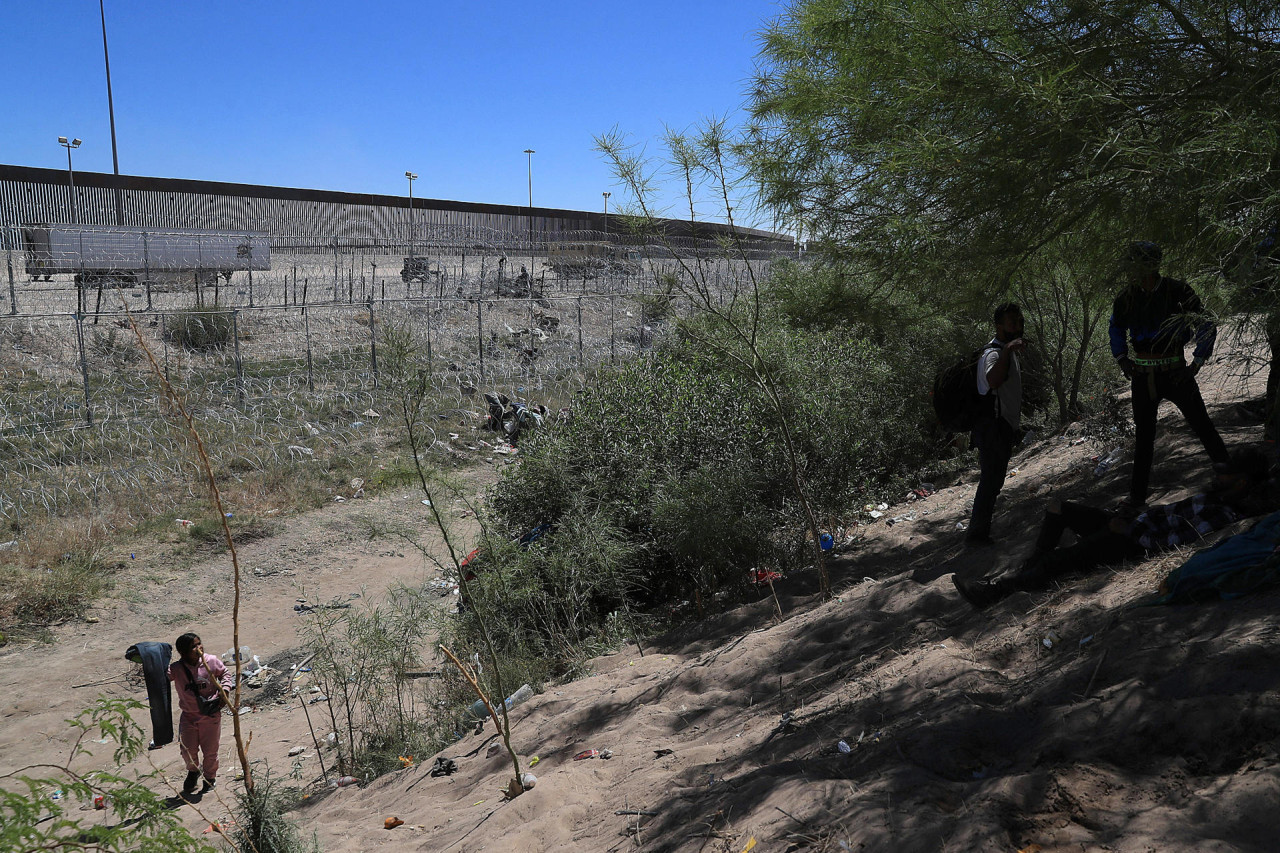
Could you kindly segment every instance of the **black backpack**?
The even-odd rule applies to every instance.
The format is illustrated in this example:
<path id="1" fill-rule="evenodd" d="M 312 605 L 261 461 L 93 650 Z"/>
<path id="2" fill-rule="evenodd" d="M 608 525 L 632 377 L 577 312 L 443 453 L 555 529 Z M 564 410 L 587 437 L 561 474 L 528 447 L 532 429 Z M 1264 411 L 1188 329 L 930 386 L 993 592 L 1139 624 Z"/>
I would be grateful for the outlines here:
<path id="1" fill-rule="evenodd" d="M 959 433 L 971 431 L 986 408 L 991 408 L 994 414 L 994 403 L 987 403 L 977 390 L 977 368 L 984 354 L 990 349 L 1000 347 L 999 343 L 987 345 L 943 369 L 936 375 L 933 387 L 932 400 L 935 413 L 941 426 L 949 432 Z"/>

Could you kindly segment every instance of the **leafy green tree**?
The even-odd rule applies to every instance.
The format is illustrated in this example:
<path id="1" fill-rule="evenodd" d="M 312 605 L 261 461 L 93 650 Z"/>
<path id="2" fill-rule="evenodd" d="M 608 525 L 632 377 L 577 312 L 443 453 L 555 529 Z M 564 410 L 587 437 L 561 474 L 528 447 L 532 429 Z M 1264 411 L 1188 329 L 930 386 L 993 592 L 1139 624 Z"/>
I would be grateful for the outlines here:
<path id="1" fill-rule="evenodd" d="M 797 218 L 817 241 L 887 282 L 910 283 L 924 299 L 955 305 L 956 281 L 1003 286 L 1031 259 L 1068 233 L 1088 239 L 1078 248 L 1098 270 L 1124 239 L 1161 240 L 1182 269 L 1212 271 L 1256 241 L 1278 216 L 1280 100 L 1276 96 L 1280 6 L 1274 2 L 1187 0 L 1090 0 L 1017 4 L 920 0 L 799 0 L 767 30 L 752 100 L 751 158 L 767 202 Z"/>

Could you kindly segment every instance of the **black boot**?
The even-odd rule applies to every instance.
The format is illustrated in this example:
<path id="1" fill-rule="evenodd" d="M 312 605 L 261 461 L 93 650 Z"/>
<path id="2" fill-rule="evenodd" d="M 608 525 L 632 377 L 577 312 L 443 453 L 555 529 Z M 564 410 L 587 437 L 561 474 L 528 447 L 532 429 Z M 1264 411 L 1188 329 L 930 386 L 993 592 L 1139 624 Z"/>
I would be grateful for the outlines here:
<path id="1" fill-rule="evenodd" d="M 952 582 L 961 596 L 976 609 L 983 610 L 999 601 L 1014 591 L 1009 585 L 1000 581 L 993 581 L 985 579 L 964 580 L 957 575 L 952 575 Z"/>
<path id="2" fill-rule="evenodd" d="M 205 776 L 201 789 L 201 795 L 206 794 L 216 786 L 216 780 Z"/>
<path id="3" fill-rule="evenodd" d="M 197 770 L 192 770 L 187 773 L 182 790 L 182 796 L 189 796 L 195 793 L 196 789 L 196 784 L 200 777 L 200 772 Z"/>

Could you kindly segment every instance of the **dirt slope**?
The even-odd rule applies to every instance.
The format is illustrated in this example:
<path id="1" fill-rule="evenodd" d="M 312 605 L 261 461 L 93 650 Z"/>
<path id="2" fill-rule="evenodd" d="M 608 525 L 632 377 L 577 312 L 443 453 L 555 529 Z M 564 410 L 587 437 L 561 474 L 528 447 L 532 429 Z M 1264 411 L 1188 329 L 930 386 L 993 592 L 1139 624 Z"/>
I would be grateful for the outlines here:
<path id="1" fill-rule="evenodd" d="M 973 486 L 956 486 L 922 502 L 891 509 L 840 562 L 838 599 L 818 604 L 796 577 L 783 586 L 784 622 L 775 625 L 765 600 L 665 639 L 641 656 L 633 645 L 597 661 L 595 676 L 550 690 L 517 710 L 514 745 L 525 760 L 537 755 L 537 787 L 507 804 L 500 797 L 511 771 L 492 731 L 466 737 L 446 753 L 461 765 L 454 777 L 429 777 L 430 760 L 360 789 L 344 789 L 300 812 L 329 850 L 410 849 L 424 850 L 743 851 L 754 837 L 758 850 L 1037 851 L 1275 850 L 1272 822 L 1280 797 L 1276 736 L 1280 733 L 1277 592 L 1234 603 L 1188 608 L 1136 608 L 1179 555 L 1078 579 L 1046 595 L 1019 595 L 980 615 L 957 598 L 948 574 L 984 570 L 983 559 L 959 552 L 954 527 L 966 514 Z M 1064 437 L 1042 442 L 1020 455 L 1004 501 L 1003 531 L 1024 549 L 1047 494 L 1119 498 L 1124 492 L 1127 464 L 1094 479 L 1091 458 L 1110 447 Z M 1155 482 L 1172 488 L 1155 499 L 1175 497 L 1204 469 L 1203 455 L 1172 409 L 1167 414 Z M 1256 440 L 1258 428 L 1225 402 L 1214 410 L 1230 445 Z M 612 760 L 572 758 L 585 749 L 610 749 Z M 382 827 L 389 814 L 407 822 L 391 832 Z M 884 522 L 914 512 L 915 521 Z"/>

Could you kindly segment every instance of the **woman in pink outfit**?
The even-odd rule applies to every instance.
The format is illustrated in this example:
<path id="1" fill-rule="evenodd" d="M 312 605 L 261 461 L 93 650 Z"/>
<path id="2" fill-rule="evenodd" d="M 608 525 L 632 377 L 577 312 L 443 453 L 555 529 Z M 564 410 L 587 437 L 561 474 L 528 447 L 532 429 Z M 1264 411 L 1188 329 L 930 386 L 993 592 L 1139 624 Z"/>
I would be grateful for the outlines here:
<path id="1" fill-rule="evenodd" d="M 200 637 L 193 633 L 187 633 L 177 638 L 175 645 L 180 657 L 169 668 L 169 677 L 174 683 L 181 712 L 179 723 L 180 751 L 188 771 L 182 791 L 184 798 L 195 794 L 196 784 L 203 769 L 202 795 L 215 787 L 221 727 L 221 705 L 210 714 L 201 710 L 201 701 L 219 696 L 218 683 L 228 692 L 234 685 L 234 675 L 217 657 L 204 653 Z M 196 758 L 202 752 L 203 764 Z"/>

